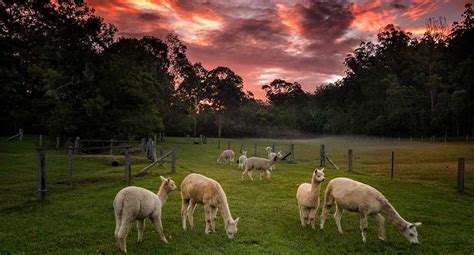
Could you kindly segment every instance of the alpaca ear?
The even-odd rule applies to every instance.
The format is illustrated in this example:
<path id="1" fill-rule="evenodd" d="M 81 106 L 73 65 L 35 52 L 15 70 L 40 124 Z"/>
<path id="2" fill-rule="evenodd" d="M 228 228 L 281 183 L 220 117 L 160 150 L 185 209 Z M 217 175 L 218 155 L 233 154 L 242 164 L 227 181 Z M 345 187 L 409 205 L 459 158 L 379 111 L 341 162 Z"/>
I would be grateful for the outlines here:
<path id="1" fill-rule="evenodd" d="M 325 168 L 320 169 L 321 173 L 322 171 L 323 173 Z"/>
<path id="2" fill-rule="evenodd" d="M 415 225 L 417 227 L 423 224 L 420 222 L 416 222 L 412 224 Z"/>
<path id="3" fill-rule="evenodd" d="M 161 176 L 160 177 L 162 181 L 167 181 L 167 179 L 165 177 Z"/>
<path id="4" fill-rule="evenodd" d="M 237 217 L 234 221 L 235 225 L 237 225 L 239 221 L 239 217 Z"/>

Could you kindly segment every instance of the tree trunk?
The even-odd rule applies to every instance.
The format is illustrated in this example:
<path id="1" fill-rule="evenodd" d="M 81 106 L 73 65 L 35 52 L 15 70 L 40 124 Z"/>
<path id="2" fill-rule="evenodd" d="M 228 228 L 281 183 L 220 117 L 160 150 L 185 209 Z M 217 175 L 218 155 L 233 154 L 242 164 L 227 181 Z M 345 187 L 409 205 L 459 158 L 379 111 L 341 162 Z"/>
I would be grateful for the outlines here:
<path id="1" fill-rule="evenodd" d="M 219 110 L 218 113 L 218 138 L 221 138 L 222 125 L 221 118 L 221 114 Z"/>
<path id="2" fill-rule="evenodd" d="M 193 133 L 193 137 L 196 137 L 197 135 L 197 116 L 195 113 L 194 118 L 194 122 Z"/>

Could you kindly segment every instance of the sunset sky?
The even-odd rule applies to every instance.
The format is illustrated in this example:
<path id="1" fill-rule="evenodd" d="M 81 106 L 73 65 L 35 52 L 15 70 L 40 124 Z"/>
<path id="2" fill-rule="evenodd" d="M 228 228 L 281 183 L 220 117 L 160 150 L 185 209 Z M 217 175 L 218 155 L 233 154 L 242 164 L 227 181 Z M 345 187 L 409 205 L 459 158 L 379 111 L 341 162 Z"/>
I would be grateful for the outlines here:
<path id="1" fill-rule="evenodd" d="M 280 77 L 290 82 L 300 82 L 305 90 L 312 91 L 321 84 L 335 81 L 344 75 L 344 57 L 362 41 L 374 40 L 377 32 L 387 24 L 392 23 L 416 35 L 424 34 L 427 18 L 443 16 L 449 25 L 454 21 L 459 21 L 466 0 L 450 0 L 428 1 L 423 0 L 367 1 L 273 1 L 175 0 L 86 0 L 95 9 L 96 14 L 103 17 L 106 22 L 115 24 L 119 30 L 119 35 L 139 38 L 146 34 L 163 38 L 169 32 L 175 33 L 188 47 L 188 56 L 192 62 L 200 62 L 209 70 L 221 65 L 229 67 L 244 79 L 244 90 L 250 90 L 259 98 L 264 97 L 260 86 Z"/>

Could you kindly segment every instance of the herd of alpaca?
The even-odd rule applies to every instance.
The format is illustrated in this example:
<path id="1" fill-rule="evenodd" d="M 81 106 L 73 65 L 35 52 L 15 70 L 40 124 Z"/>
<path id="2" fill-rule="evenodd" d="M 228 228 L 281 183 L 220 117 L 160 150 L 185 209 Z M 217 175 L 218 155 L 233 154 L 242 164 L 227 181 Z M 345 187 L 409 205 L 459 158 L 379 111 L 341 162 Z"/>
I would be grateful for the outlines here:
<path id="1" fill-rule="evenodd" d="M 366 242 L 368 217 L 374 217 L 379 227 L 379 240 L 385 240 L 384 215 L 411 244 L 418 244 L 418 235 L 416 227 L 422 223 L 411 223 L 403 219 L 387 199 L 376 189 L 366 184 L 347 178 L 340 177 L 331 180 L 326 187 L 322 212 L 320 218 L 320 229 L 323 229 L 330 209 L 334 204 L 336 208 L 334 216 L 339 233 L 342 234 L 341 220 L 344 210 L 360 214 L 360 228 L 363 242 Z M 162 242 L 168 243 L 164 234 L 161 220 L 162 208 L 166 201 L 169 193 L 177 188 L 174 181 L 160 176 L 162 183 L 157 194 L 136 186 L 126 187 L 118 192 L 113 202 L 116 222 L 115 235 L 118 247 L 122 252 L 127 253 L 126 239 L 132 225 L 136 220 L 138 231 L 138 242 L 143 242 L 144 220 L 148 217 Z M 216 231 L 216 213 L 220 210 L 224 223 L 225 231 L 229 239 L 233 239 L 237 231 L 239 217 L 233 219 L 231 215 L 225 192 L 218 182 L 200 174 L 193 173 L 186 176 L 181 183 L 181 194 L 182 202 L 181 213 L 183 229 L 187 230 L 187 222 L 193 228 L 193 214 L 198 203 L 204 206 L 205 225 L 205 235 Z M 315 169 L 312 173 L 311 183 L 304 183 L 299 185 L 296 194 L 297 205 L 299 210 L 300 220 L 303 227 L 310 225 L 315 230 L 316 214 L 320 204 L 320 187 L 325 178 L 324 169 Z M 264 174 L 270 175 L 270 170 L 277 160 L 284 159 L 280 152 L 275 153 L 267 149 L 270 158 L 249 157 L 248 159 L 244 150 L 238 160 L 239 169 L 243 170 L 242 182 L 246 174 L 253 181 L 251 170 L 261 170 L 260 180 Z M 218 162 L 232 163 L 234 159 L 234 151 L 225 149 L 220 155 Z"/>

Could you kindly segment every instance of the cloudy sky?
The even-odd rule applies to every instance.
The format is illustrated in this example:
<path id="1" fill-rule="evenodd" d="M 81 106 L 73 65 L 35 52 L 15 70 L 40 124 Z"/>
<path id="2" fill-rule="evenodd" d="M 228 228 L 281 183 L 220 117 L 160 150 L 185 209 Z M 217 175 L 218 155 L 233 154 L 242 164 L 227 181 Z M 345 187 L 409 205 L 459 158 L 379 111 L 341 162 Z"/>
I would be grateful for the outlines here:
<path id="1" fill-rule="evenodd" d="M 429 1 L 425 0 L 331 1 L 302 1 L 240 0 L 236 1 L 214 0 L 86 0 L 95 9 L 96 14 L 103 17 L 106 22 L 116 24 L 121 36 L 141 37 L 145 35 L 154 35 L 162 38 L 171 31 L 188 45 L 188 54 L 192 62 L 200 62 L 209 70 L 219 66 L 228 66 L 244 79 L 244 88 L 253 92 L 259 98 L 263 97 L 263 92 L 260 87 L 276 78 L 281 78 L 291 82 L 300 82 L 305 90 L 312 91 L 321 84 L 337 80 L 344 75 L 344 57 L 362 41 L 374 40 L 377 32 L 387 24 L 392 23 L 416 35 L 423 34 L 428 18 L 442 16 L 446 18 L 448 24 L 459 20 L 466 1 L 458 0 L 449 0 Z"/>

